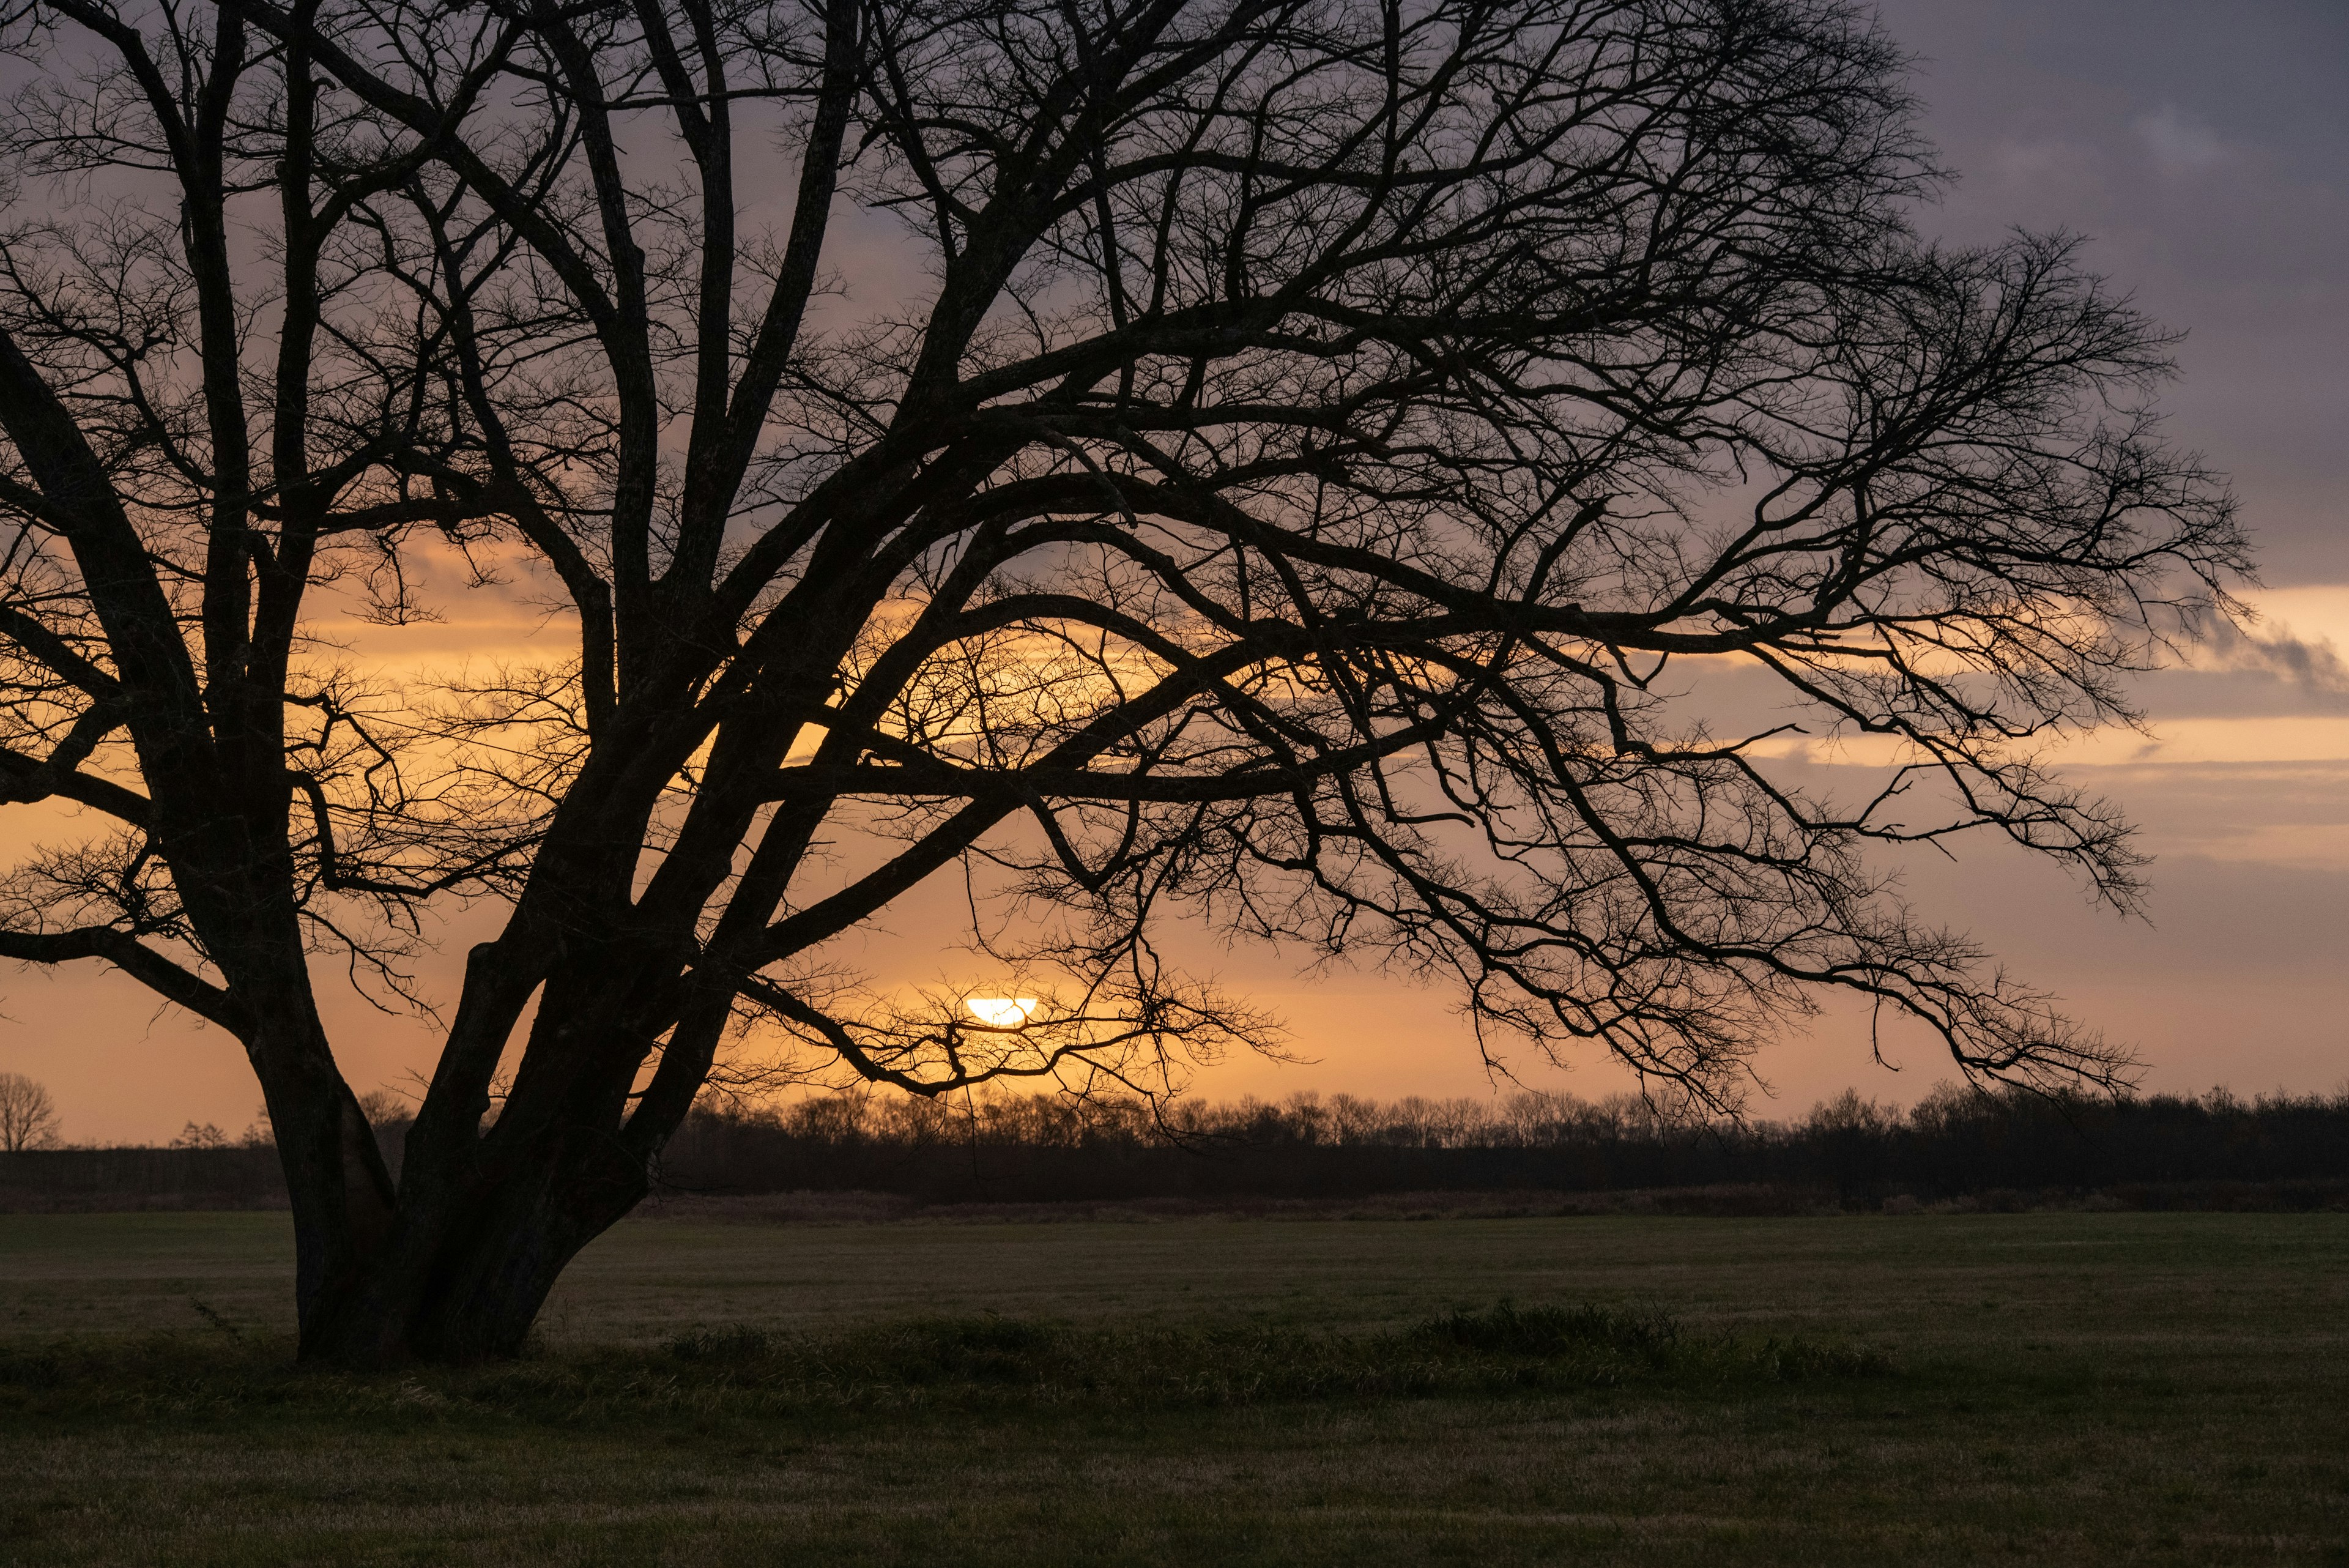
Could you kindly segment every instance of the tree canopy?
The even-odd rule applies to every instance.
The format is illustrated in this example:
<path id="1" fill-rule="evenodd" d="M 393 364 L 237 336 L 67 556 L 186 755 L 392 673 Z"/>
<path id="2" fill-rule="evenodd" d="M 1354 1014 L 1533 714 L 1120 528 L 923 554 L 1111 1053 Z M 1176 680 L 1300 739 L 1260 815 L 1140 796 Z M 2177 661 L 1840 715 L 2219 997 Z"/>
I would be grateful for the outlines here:
<path id="1" fill-rule="evenodd" d="M 1961 249 L 1920 238 L 1914 215 L 1944 177 L 1917 133 L 1900 53 L 1862 10 L 1829 0 L 22 0 L 5 26 L 26 78 L 0 125 L 9 185 L 0 245 L 0 793 L 65 824 L 6 880 L 0 954 L 45 965 L 100 959 L 245 1043 L 295 1194 L 305 1352 L 348 1359 L 511 1351 L 566 1260 L 626 1210 L 731 1039 L 768 1043 L 919 1094 L 1017 1077 L 1147 1090 L 1185 1054 L 1262 1038 L 1267 1021 L 1163 961 L 1152 931 L 1177 911 L 1236 935 L 1452 976 L 1494 1051 L 1600 1048 L 1701 1105 L 1728 1102 L 1758 1041 L 1838 989 L 1927 1023 L 1969 1073 L 2029 1084 L 2113 1080 L 2124 1058 L 1899 898 L 1888 850 L 1983 831 L 2063 862 L 2120 909 L 2140 890 L 2124 820 L 2050 773 L 2048 742 L 2132 718 L 2127 680 L 2215 610 L 2249 562 L 2223 484 L 2161 441 L 2151 405 L 2168 340 L 2051 235 Z M 395 1185 L 319 1023 L 308 959 L 333 951 L 394 992 L 440 907 L 488 900 L 498 933 L 472 950 Z M 928 879 L 965 875 L 977 940 L 1032 1008 L 861 984 L 838 944 Z M 351 639 L 471 594 L 538 603 L 566 651 L 435 681 L 357 657 Z M 1868 799 L 1814 797 L 1773 774 L 1764 742 L 1783 731 L 1880 737 L 1893 765 Z M 1701 701 L 1723 676 L 1764 680 L 1781 711 L 1738 728 Z"/>

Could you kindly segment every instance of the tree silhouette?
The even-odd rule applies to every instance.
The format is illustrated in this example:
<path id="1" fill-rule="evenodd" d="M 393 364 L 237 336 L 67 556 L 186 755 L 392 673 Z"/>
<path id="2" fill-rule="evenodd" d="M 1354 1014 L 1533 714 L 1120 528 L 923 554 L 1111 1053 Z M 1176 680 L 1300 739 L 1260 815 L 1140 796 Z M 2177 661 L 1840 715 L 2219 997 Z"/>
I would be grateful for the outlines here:
<path id="1" fill-rule="evenodd" d="M 0 1071 L 0 1152 L 14 1153 L 53 1147 L 57 1141 L 58 1123 L 53 1100 L 46 1086 L 26 1075 Z"/>
<path id="2" fill-rule="evenodd" d="M 294 1195 L 303 1353 L 347 1362 L 513 1352 L 564 1263 L 647 1192 L 650 1167 L 735 1036 L 776 1043 L 922 1095 L 1018 1076 L 1148 1089 L 1186 1056 L 1265 1037 L 1265 1023 L 1160 961 L 1154 923 L 1184 909 L 1237 934 L 1454 976 L 1493 1047 L 1595 1042 L 1674 1094 L 1727 1101 L 1754 1041 L 1837 987 L 1931 1024 L 1970 1074 L 2027 1082 L 2109 1081 L 2123 1060 L 1890 896 L 1876 849 L 1984 829 L 2072 866 L 2103 900 L 2129 906 L 2137 870 L 2119 816 L 2047 774 L 2044 739 L 2130 716 L 2122 680 L 2216 606 L 2246 558 L 2222 486 L 2159 442 L 2147 402 L 2166 340 L 2049 237 L 1957 251 L 1920 241 L 1907 215 L 1938 183 L 1890 44 L 1851 7 L 1821 0 L 1152 0 L 1092 5 L 995 0 L 412 4 L 398 0 L 25 0 L 6 36 L 40 67 L 7 115 L 10 213 L 0 257 L 7 796 L 75 826 L 10 879 L 0 954 L 111 963 L 246 1044 Z M 395 1187 L 320 1025 L 307 959 L 327 950 L 396 993 L 432 905 L 492 900 L 499 933 L 471 950 Z M 477 593 L 538 596 L 571 653 L 435 684 L 371 669 L 335 639 L 433 613 L 452 561 Z M 929 878 L 962 873 L 1003 1006 L 860 985 L 836 944 Z M 1815 799 L 1774 776 L 1759 742 L 1784 730 L 1880 737 L 1899 766 L 1868 800 Z M 1699 690 L 1724 674 L 1765 681 L 1788 713 L 1728 728 Z"/>

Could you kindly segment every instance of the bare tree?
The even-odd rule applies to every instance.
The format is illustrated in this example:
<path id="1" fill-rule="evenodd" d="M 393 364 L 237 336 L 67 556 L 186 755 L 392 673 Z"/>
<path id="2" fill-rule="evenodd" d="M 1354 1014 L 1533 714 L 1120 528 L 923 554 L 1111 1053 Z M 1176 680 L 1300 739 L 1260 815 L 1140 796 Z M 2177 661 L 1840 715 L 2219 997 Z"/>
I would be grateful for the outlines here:
<path id="1" fill-rule="evenodd" d="M 197 1124 L 191 1120 L 184 1125 L 181 1132 L 171 1139 L 166 1147 L 176 1149 L 213 1150 L 232 1147 L 229 1136 L 214 1123 Z"/>
<path id="2" fill-rule="evenodd" d="M 21 1074 L 0 1072 L 0 1152 L 14 1153 L 53 1147 L 57 1141 L 58 1120 L 50 1094 L 43 1085 Z"/>
<path id="3" fill-rule="evenodd" d="M 1958 251 L 1920 241 L 1908 216 L 1939 182 L 1889 40 L 1837 0 L 760 0 L 451 5 L 423 0 L 20 0 L 8 37 L 41 67 L 0 136 L 19 189 L 0 249 L 6 798 L 109 826 L 30 857 L 8 883 L 0 954 L 43 964 L 101 959 L 244 1041 L 268 1103 L 295 1209 L 303 1353 L 349 1361 L 512 1353 L 564 1262 L 647 1192 L 649 1167 L 732 1043 L 925 1095 L 1019 1076 L 1149 1091 L 1193 1055 L 1267 1037 L 1265 1023 L 1164 963 L 1151 933 L 1175 909 L 1242 936 L 1454 977 L 1492 1051 L 1596 1043 L 1674 1094 L 1731 1101 L 1754 1044 L 1835 989 L 1927 1023 L 1970 1074 L 2023 1082 L 2111 1081 L 2125 1060 L 1899 901 L 1881 855 L 1980 830 L 2070 865 L 2095 898 L 2130 908 L 2139 870 L 2119 815 L 2049 776 L 2048 740 L 2130 717 L 2125 687 L 2247 566 L 2223 487 L 2158 439 L 2148 404 L 2166 340 L 2049 237 Z M 433 902 L 490 898 L 503 924 L 471 953 L 395 1187 L 319 1023 L 305 959 L 323 947 L 395 995 Z M 452 561 L 476 593 L 535 596 L 576 640 L 564 657 L 419 691 L 340 651 L 336 628 L 426 616 Z M 1000 997 L 877 989 L 844 969 L 840 940 L 938 877 L 957 877 Z M 1773 774 L 1764 742 L 1784 731 L 1874 737 L 1894 766 L 1868 799 L 1814 799 Z M 1742 729 L 1701 706 L 1721 679 L 1764 683 L 1779 712 Z"/>

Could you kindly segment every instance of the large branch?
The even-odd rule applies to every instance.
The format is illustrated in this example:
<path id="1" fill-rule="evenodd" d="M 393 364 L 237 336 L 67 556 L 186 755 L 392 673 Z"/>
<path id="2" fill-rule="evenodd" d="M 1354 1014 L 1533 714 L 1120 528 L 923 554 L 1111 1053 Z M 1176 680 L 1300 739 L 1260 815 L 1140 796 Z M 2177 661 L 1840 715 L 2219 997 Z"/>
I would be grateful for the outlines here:
<path id="1" fill-rule="evenodd" d="M 152 755 L 169 755 L 202 742 L 205 730 L 196 673 L 148 549 L 80 427 L 5 329 L 0 327 L 0 421 L 57 518 L 108 639 L 119 681 L 127 690 L 126 721 Z"/>
<path id="2" fill-rule="evenodd" d="M 109 928 L 86 928 L 58 932 L 26 932 L 0 929 L 0 958 L 50 966 L 94 957 L 114 965 L 169 1001 L 243 1039 L 251 1033 L 253 1021 L 247 1009 L 228 991 L 207 981 L 141 942 L 129 933 Z"/>
<path id="3" fill-rule="evenodd" d="M 0 748 L 0 804 L 31 804 L 58 796 L 95 809 L 128 825 L 149 828 L 152 824 L 152 802 L 145 795 L 112 781 L 78 771 L 76 763 L 91 747 L 75 742 L 82 740 L 78 724 L 77 733 L 48 758 L 36 758 L 10 748 Z M 111 728 L 112 721 L 100 721 Z"/>
<path id="4" fill-rule="evenodd" d="M 673 570 L 697 588 L 706 587 L 727 508 L 754 455 L 800 337 L 806 310 L 817 281 L 837 186 L 843 146 L 860 79 L 859 0 L 831 0 L 826 8 L 826 48 L 823 78 L 808 137 L 801 149 L 800 178 L 788 241 L 766 307 L 732 392 L 723 402 L 722 433 L 705 438 L 702 426 L 711 410 L 698 407 L 693 441 L 700 461 L 689 468 L 686 514 L 696 532 Z"/>

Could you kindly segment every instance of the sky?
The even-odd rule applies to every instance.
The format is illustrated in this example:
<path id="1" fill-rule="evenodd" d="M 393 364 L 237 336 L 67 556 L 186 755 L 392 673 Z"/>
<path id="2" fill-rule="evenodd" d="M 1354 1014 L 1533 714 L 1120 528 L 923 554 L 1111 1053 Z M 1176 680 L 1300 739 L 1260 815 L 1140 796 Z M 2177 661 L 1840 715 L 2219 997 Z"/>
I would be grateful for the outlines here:
<path id="1" fill-rule="evenodd" d="M 1912 868 L 1909 890 L 1920 908 L 1979 937 L 2015 971 L 2139 1054 L 2147 1088 L 2317 1091 L 2349 1086 L 2349 6 L 2331 0 L 1884 0 L 1886 26 L 1915 56 L 1926 129 L 1961 179 L 1922 223 L 1954 243 L 1991 240 L 2017 226 L 2086 235 L 2088 261 L 2185 337 L 2167 407 L 2173 438 L 2230 475 L 2262 563 L 2254 632 L 2142 685 L 2153 732 L 2098 736 L 2075 749 L 2069 774 L 2128 808 L 2156 860 L 2146 919 L 2127 921 L 2092 909 L 2060 871 L 1989 848 Z M 0 1066 L 47 1083 L 75 1142 L 167 1138 L 190 1120 L 241 1130 L 259 1099 L 237 1044 L 168 1012 L 120 977 L 82 967 L 0 975 Z M 1340 1091 L 1390 1097 L 1503 1093 L 1446 994 L 1370 971 L 1298 975 L 1288 956 L 1190 943 L 1194 958 L 1290 1024 L 1292 1062 L 1237 1058 L 1202 1073 L 1194 1089 L 1213 1097 Z M 1909 1104 L 1950 1075 L 1933 1041 L 1895 1031 L 1874 1061 L 1865 1018 L 1844 1009 L 1762 1052 L 1756 1116 L 1790 1116 L 1847 1085 L 1876 1098 Z M 397 1085 L 431 1060 L 429 1031 L 363 1007 L 326 977 L 328 1024 L 355 1087 Z M 1516 1082 L 1596 1097 L 1629 1086 L 1606 1063 L 1584 1058 L 1567 1070 L 1519 1061 Z M 951 936 L 944 909 L 916 907 L 894 912 L 888 943 L 930 950 Z M 511 622 L 432 629 L 446 646 L 508 635 Z M 1786 763 L 1805 782 L 1833 788 L 1837 764 L 1825 757 Z M 452 957 L 477 935 L 460 926 L 444 937 Z"/>

